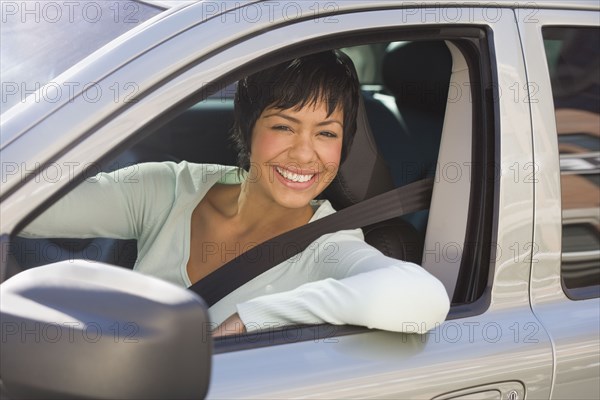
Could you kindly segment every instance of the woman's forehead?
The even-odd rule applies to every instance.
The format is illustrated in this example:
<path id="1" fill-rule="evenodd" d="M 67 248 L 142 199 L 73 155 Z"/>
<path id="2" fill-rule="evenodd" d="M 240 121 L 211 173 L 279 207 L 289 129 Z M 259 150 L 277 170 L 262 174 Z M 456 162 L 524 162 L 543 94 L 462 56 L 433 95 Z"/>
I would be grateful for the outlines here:
<path id="1" fill-rule="evenodd" d="M 281 115 L 312 114 L 320 115 L 324 118 L 328 118 L 332 117 L 337 118 L 341 118 L 344 113 L 342 102 L 332 105 L 322 100 L 307 102 L 306 104 L 299 103 L 290 107 L 286 107 L 285 105 L 276 105 L 276 104 L 266 107 L 261 114 L 262 117 L 273 115 Z"/>

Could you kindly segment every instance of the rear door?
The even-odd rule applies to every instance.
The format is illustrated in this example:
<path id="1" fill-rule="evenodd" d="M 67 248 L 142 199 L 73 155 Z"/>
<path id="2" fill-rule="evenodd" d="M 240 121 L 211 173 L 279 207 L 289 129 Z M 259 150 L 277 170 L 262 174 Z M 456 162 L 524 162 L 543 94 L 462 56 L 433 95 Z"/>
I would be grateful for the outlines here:
<path id="1" fill-rule="evenodd" d="M 525 52 L 531 91 L 536 174 L 535 204 L 536 208 L 534 240 L 537 252 L 532 268 L 531 283 L 531 299 L 534 311 L 551 336 L 555 361 L 552 398 L 596 399 L 600 397 L 600 116 L 600 11 L 536 10 L 535 19 L 519 21 Z"/>

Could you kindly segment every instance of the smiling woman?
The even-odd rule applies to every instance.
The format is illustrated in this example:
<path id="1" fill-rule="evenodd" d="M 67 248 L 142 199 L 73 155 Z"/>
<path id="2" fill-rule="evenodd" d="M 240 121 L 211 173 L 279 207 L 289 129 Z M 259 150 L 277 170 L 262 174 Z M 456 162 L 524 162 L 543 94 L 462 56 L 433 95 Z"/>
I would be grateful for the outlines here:
<path id="1" fill-rule="evenodd" d="M 246 250 L 283 233 L 336 212 L 328 201 L 316 199 L 334 178 L 348 151 L 355 133 L 359 96 L 358 80 L 352 62 L 340 51 L 329 51 L 291 60 L 242 79 L 236 92 L 234 137 L 239 149 L 239 167 L 181 162 L 139 164 L 136 183 L 115 179 L 115 173 L 102 173 L 80 185 L 26 228 L 23 235 L 30 236 L 60 235 L 64 237 L 113 237 L 138 240 L 138 257 L 134 269 L 187 287 L 201 280 Z M 444 320 L 449 308 L 449 301 L 444 286 L 434 277 L 417 265 L 387 257 L 366 243 L 361 229 L 322 235 L 307 251 L 276 266 L 230 293 L 210 308 L 211 319 L 219 325 L 213 334 L 223 335 L 289 324 L 333 323 L 359 325 L 388 330 L 425 332 Z M 334 257 L 314 257 L 314 252 L 324 254 L 334 246 Z"/>

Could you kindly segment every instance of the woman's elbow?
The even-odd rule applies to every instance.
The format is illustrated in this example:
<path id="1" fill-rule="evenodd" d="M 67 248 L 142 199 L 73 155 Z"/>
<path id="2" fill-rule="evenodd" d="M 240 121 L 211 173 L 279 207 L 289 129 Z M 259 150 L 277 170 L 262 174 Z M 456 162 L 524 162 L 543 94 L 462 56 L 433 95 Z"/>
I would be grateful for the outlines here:
<path id="1" fill-rule="evenodd" d="M 439 325 L 445 320 L 450 308 L 450 300 L 443 284 L 435 277 L 422 269 L 410 278 L 400 271 L 393 275 L 393 279 L 382 280 L 378 296 L 379 304 L 370 306 L 371 310 L 376 309 L 384 312 L 376 312 L 372 321 L 372 327 L 391 331 L 423 334 Z M 422 267 L 414 266 L 420 269 Z"/>
<path id="2" fill-rule="evenodd" d="M 424 308 L 422 316 L 423 321 L 422 322 L 417 333 L 423 334 L 444 322 L 450 309 L 450 300 L 447 292 L 443 284 L 435 277 L 431 276 L 431 280 L 430 287 L 422 292 L 421 304 L 424 304 Z"/>

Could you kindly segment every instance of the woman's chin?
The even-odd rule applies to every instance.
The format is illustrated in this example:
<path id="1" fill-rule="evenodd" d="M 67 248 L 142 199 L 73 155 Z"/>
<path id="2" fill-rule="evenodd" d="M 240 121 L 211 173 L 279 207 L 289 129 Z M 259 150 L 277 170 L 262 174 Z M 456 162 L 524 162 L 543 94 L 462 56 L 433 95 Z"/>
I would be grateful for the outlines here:
<path id="1" fill-rule="evenodd" d="M 308 195 L 302 196 L 296 193 L 294 193 L 288 196 L 276 196 L 276 203 L 285 208 L 292 209 L 301 209 L 309 206 L 311 200 L 313 200 L 313 196 Z"/>

